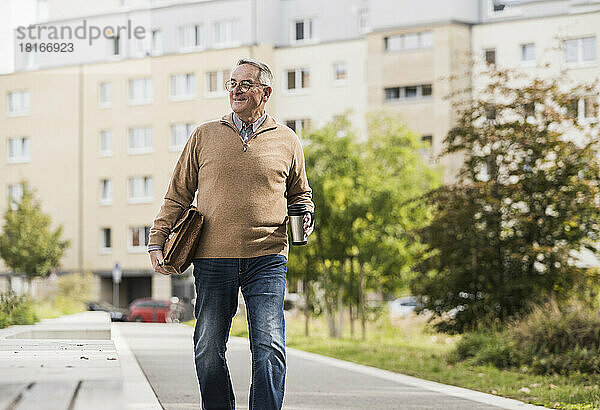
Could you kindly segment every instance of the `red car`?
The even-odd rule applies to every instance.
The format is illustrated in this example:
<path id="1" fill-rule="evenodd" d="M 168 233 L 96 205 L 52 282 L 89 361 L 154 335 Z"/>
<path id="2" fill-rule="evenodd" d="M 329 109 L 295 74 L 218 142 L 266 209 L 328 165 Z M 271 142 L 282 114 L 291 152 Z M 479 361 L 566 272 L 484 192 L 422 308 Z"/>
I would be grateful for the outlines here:
<path id="1" fill-rule="evenodd" d="M 129 310 L 127 316 L 127 321 L 144 322 L 166 323 L 171 309 L 171 302 L 166 300 L 157 300 L 149 298 L 135 299 L 129 306 Z"/>

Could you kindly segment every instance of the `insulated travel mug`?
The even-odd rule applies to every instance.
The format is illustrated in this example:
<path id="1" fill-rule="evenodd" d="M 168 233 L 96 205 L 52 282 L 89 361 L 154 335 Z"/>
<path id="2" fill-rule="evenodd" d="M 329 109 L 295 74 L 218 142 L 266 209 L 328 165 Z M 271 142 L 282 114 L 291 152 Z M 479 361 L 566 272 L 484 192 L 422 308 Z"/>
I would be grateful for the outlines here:
<path id="1" fill-rule="evenodd" d="M 303 226 L 303 222 L 304 216 L 308 211 L 305 205 L 299 204 L 295 204 L 288 207 L 289 222 L 291 234 L 291 243 L 296 246 L 301 245 L 307 244 L 307 237 L 304 233 Z"/>

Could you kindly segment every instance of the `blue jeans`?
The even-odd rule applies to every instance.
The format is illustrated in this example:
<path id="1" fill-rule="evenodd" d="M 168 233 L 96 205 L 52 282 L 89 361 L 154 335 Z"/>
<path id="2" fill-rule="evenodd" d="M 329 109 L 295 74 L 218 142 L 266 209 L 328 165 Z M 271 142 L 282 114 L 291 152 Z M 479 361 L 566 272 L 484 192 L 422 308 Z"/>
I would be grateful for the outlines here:
<path id="1" fill-rule="evenodd" d="M 195 316 L 197 320 L 193 337 L 196 369 L 202 400 L 202 408 L 206 410 L 219 409 L 235 410 L 235 399 L 225 355 L 232 319 L 237 311 L 238 291 L 240 286 L 246 305 L 252 363 L 252 381 L 250 389 L 249 409 L 260 410 L 281 409 L 283 401 L 286 369 L 285 334 L 283 308 L 286 279 L 286 258 L 282 255 L 267 255 L 253 258 L 201 258 L 193 260 L 196 293 Z"/>

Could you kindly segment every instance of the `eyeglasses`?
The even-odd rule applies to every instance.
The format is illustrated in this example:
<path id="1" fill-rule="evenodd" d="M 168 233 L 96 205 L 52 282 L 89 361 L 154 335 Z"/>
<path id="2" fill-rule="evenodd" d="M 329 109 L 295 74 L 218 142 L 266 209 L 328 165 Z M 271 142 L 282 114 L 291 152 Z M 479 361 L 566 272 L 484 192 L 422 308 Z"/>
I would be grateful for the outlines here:
<path id="1" fill-rule="evenodd" d="M 230 92 L 234 90 L 238 85 L 239 87 L 241 92 L 245 92 L 249 91 L 252 87 L 259 86 L 266 86 L 268 85 L 258 83 L 254 83 L 251 81 L 247 80 L 243 80 L 238 83 L 237 81 L 233 80 L 229 80 L 225 82 L 224 86 L 226 90 Z"/>

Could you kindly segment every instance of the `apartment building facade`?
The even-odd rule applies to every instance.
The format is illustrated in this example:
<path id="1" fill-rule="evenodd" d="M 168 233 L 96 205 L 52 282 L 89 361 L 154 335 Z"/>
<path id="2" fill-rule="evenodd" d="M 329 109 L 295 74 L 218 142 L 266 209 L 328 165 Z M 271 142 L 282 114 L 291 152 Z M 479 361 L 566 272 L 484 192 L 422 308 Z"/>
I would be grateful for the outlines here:
<path id="1" fill-rule="evenodd" d="M 471 70 L 471 53 L 483 55 L 495 47 L 499 63 L 520 66 L 518 58 L 522 46 L 533 43 L 541 50 L 549 38 L 564 31 L 571 41 L 569 51 L 576 48 L 584 64 L 572 70 L 574 78 L 592 78 L 597 70 L 596 60 L 590 60 L 590 38 L 598 38 L 594 27 L 600 27 L 595 1 L 494 2 L 490 0 L 425 1 L 417 4 L 403 0 L 333 0 L 326 2 L 314 0 L 110 0 L 102 3 L 70 0 L 41 0 L 38 5 L 38 22 L 31 30 L 37 35 L 39 26 L 44 42 L 54 42 L 51 26 L 67 34 L 82 26 L 116 29 L 125 26 L 119 35 L 89 39 L 73 39 L 75 53 L 17 52 L 23 40 L 15 37 L 15 72 L 0 77 L 0 177 L 0 213 L 19 198 L 21 180 L 27 180 L 42 200 L 42 208 L 51 215 L 55 224 L 62 224 L 71 245 L 60 267 L 62 272 L 91 271 L 97 276 L 98 299 L 112 300 L 112 272 L 117 262 L 123 274 L 119 303 L 123 306 L 136 297 L 167 298 L 180 280 L 153 274 L 145 249 L 149 228 L 161 202 L 172 170 L 180 152 L 194 126 L 230 111 L 223 85 L 238 57 L 253 57 L 269 63 L 275 74 L 274 92 L 266 110 L 301 136 L 303 127 L 317 127 L 346 112 L 361 138 L 367 138 L 367 113 L 382 110 L 397 114 L 409 127 L 431 143 L 431 158 L 441 151 L 443 139 L 454 121 L 451 101 L 444 97 L 477 81 Z M 443 159 L 446 180 L 450 180 L 460 165 L 460 157 Z M 127 35 L 127 28 L 143 27 L 146 34 L 142 39 Z M 563 58 L 565 43 L 559 44 L 553 58 Z"/>

